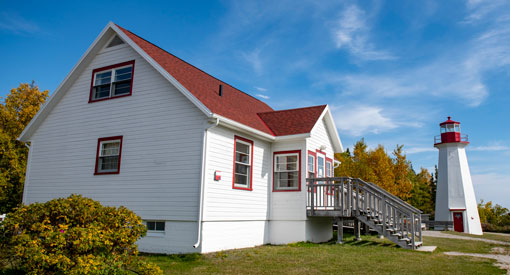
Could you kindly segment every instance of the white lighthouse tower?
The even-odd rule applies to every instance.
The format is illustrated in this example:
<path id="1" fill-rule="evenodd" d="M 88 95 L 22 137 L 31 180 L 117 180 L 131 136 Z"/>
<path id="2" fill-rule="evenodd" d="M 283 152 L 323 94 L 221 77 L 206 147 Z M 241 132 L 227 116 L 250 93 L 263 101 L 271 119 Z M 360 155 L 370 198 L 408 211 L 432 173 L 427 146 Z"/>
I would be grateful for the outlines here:
<path id="1" fill-rule="evenodd" d="M 441 135 L 435 137 L 435 142 L 434 147 L 439 148 L 439 157 L 437 187 L 435 217 L 435 221 L 453 221 L 455 231 L 478 235 L 482 235 L 482 230 L 469 168 L 465 148 L 469 144 L 467 135 L 462 135 L 460 131 L 460 122 L 452 121 L 449 116 L 447 121 L 440 123 Z"/>

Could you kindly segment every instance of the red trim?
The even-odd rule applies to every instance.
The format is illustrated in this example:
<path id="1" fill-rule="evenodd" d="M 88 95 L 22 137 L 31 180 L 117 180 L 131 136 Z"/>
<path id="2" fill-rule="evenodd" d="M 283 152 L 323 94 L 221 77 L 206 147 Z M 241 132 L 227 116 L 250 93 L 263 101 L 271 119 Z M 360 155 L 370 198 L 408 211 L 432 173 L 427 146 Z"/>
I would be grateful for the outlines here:
<path id="1" fill-rule="evenodd" d="M 96 155 L 96 161 L 95 166 L 94 175 L 116 174 L 120 174 L 120 169 L 122 150 L 123 136 L 112 136 L 114 137 L 109 137 L 99 138 L 98 141 Z M 98 162 L 100 146 L 101 142 L 105 141 L 109 141 L 110 140 L 120 140 L 119 156 L 119 160 L 118 164 L 117 171 L 113 172 L 98 172 Z"/>
<path id="2" fill-rule="evenodd" d="M 301 150 L 291 150 L 289 151 L 282 151 L 274 152 L 273 155 L 273 192 L 300 192 L 301 190 L 301 168 L 302 170 L 301 163 Z M 275 163 L 275 156 L 281 154 L 291 154 L 293 153 L 297 153 L 298 155 L 299 163 L 298 182 L 298 189 L 288 190 L 277 190 L 275 187 L 275 180 L 274 178 L 276 161 Z"/>
<path id="3" fill-rule="evenodd" d="M 317 176 L 317 156 L 316 152 L 314 152 L 310 150 L 308 150 L 308 155 L 310 155 L 314 156 L 314 172 L 316 178 Z M 307 171 L 306 175 L 307 179 L 309 177 L 308 164 L 308 156 L 307 159 Z M 316 188 L 314 188 L 314 193 L 316 192 Z M 317 182 L 314 182 L 314 184 L 317 184 Z"/>
<path id="4" fill-rule="evenodd" d="M 464 211 L 467 209 L 449 209 L 449 211 Z"/>
<path id="5" fill-rule="evenodd" d="M 135 60 L 130 60 L 132 61 L 129 61 L 112 65 L 95 69 L 92 71 L 92 75 L 90 88 L 89 99 L 89 103 L 90 103 L 118 98 L 132 95 L 133 84 L 134 74 Z M 116 96 L 111 96 L 107 98 L 98 99 L 94 100 L 92 98 L 94 79 L 94 74 L 98 72 L 116 68 L 119 67 L 125 66 L 127 65 L 132 65 L 132 74 L 131 79 L 130 92 L 127 94 Z"/>
<path id="6" fill-rule="evenodd" d="M 234 137 L 234 144 L 233 165 L 233 171 L 232 188 L 235 189 L 252 191 L 253 189 L 253 180 L 252 182 L 253 176 L 253 145 L 253 141 L 236 135 Z M 235 186 L 235 164 L 236 144 L 236 140 L 240 140 L 251 144 L 251 152 L 250 159 L 251 157 L 250 164 L 250 177 L 249 188 L 239 187 L 240 186 Z"/>
<path id="7" fill-rule="evenodd" d="M 334 175 L 333 162 L 331 158 L 326 157 L 325 164 L 326 165 L 325 169 L 326 173 L 326 177 L 333 177 Z M 332 188 L 326 188 L 326 195 L 333 195 L 333 191 Z M 328 162 L 330 165 L 330 174 L 327 173 L 328 169 L 327 170 L 327 166 Z"/>

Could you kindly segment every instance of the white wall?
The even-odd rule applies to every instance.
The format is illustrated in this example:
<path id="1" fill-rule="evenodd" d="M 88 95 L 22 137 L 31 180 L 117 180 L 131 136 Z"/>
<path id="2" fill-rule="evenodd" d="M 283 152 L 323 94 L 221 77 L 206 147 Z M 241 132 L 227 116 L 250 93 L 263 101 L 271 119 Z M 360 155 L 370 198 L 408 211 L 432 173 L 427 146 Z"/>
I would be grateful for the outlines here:
<path id="1" fill-rule="evenodd" d="M 198 214 L 198 205 L 203 131 L 207 124 L 204 115 L 177 90 L 134 51 L 126 43 L 100 52 L 87 67 L 42 124 L 32 137 L 30 174 L 26 189 L 26 203 L 40 202 L 77 193 L 100 201 L 106 205 L 118 206 L 123 205 L 133 210 L 144 219 L 184 221 L 196 221 Z M 135 59 L 135 66 L 132 96 L 98 102 L 88 103 L 89 98 L 92 69 L 115 64 Z M 98 137 L 123 136 L 122 157 L 119 175 L 94 175 Z M 182 231 L 192 234 L 192 226 Z M 189 245 L 193 245 L 194 239 Z"/>

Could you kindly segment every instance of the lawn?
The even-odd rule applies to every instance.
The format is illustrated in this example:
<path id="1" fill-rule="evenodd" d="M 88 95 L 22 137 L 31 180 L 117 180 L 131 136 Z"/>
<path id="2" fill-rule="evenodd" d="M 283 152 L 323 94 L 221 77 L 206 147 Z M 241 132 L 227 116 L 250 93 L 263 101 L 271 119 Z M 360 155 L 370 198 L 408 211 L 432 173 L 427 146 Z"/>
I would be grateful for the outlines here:
<path id="1" fill-rule="evenodd" d="M 399 248 L 387 240 L 379 239 L 375 236 L 362 236 L 363 241 L 355 241 L 352 236 L 346 235 L 346 244 L 338 245 L 333 242 L 321 244 L 301 243 L 277 246 L 268 245 L 251 248 L 226 251 L 201 255 L 197 254 L 179 255 L 145 255 L 146 259 L 159 265 L 167 274 L 182 273 L 194 274 L 198 273 L 257 274 L 351 273 L 378 274 L 400 273 L 409 274 L 413 273 L 426 274 L 505 274 L 505 271 L 493 266 L 493 260 L 445 255 L 441 252 L 450 251 L 487 253 L 497 245 L 486 244 L 482 242 L 433 238 L 425 238 L 425 245 L 438 245 L 438 251 L 431 253 L 412 251 Z"/>
<path id="2" fill-rule="evenodd" d="M 506 234 L 504 235 L 487 232 L 480 236 L 478 235 L 473 235 L 459 232 L 449 231 L 442 231 L 445 233 L 454 235 L 465 236 L 469 237 L 486 239 L 490 240 L 510 242 L 510 234 Z"/>

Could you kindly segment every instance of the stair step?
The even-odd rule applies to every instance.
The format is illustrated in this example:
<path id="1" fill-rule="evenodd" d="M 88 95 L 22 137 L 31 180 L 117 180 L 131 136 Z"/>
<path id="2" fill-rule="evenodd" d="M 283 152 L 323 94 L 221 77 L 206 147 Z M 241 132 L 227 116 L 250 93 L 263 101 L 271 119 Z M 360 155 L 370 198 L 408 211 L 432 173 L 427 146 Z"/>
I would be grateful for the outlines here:
<path id="1" fill-rule="evenodd" d="M 411 240 L 408 238 L 403 238 L 399 240 L 408 242 Z"/>
<path id="2" fill-rule="evenodd" d="M 415 247 L 418 247 L 422 245 L 424 243 L 422 242 L 415 242 Z M 407 244 L 410 246 L 412 246 L 412 243 Z"/>

